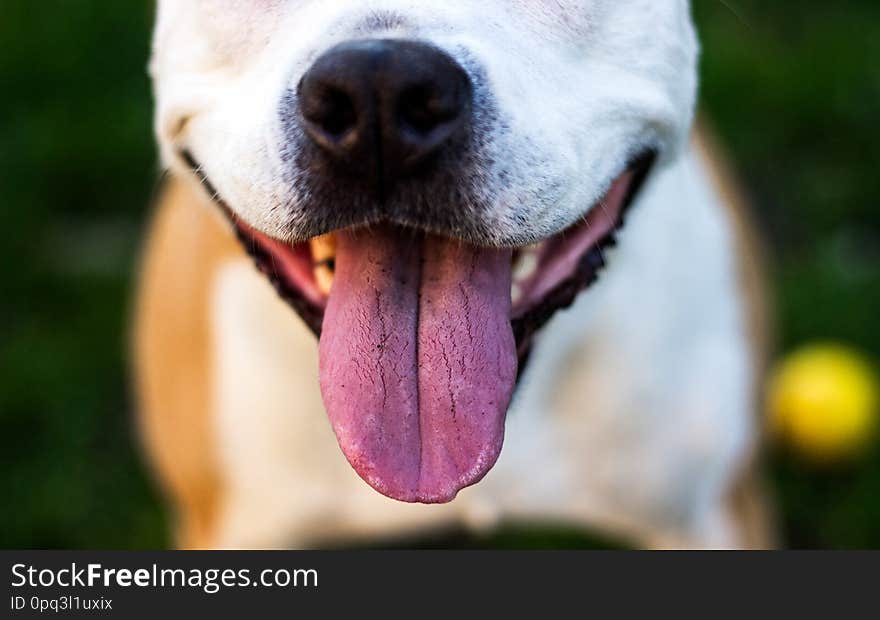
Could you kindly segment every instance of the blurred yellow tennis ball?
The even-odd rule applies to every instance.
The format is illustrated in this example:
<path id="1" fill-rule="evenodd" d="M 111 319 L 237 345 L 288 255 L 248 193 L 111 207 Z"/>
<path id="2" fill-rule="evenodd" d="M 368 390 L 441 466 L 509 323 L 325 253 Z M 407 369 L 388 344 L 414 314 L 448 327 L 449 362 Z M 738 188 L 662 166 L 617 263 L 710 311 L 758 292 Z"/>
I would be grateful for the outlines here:
<path id="1" fill-rule="evenodd" d="M 818 344 L 805 347 L 783 359 L 771 376 L 768 387 L 767 403 L 772 425 L 777 434 L 800 453 L 816 461 L 837 461 L 859 455 L 872 439 L 877 426 L 880 391 L 876 374 L 868 361 L 855 351 L 839 345 L 829 344 Z"/>

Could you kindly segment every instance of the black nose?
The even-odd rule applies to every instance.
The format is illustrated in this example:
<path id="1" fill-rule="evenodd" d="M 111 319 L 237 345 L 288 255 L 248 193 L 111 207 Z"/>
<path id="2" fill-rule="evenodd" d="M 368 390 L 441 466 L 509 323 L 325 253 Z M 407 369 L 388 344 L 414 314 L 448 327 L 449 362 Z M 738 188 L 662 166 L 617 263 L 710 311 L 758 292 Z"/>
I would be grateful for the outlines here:
<path id="1" fill-rule="evenodd" d="M 297 90 L 302 123 L 308 136 L 332 162 L 333 171 L 365 176 L 377 182 L 381 191 L 387 191 L 393 183 L 422 169 L 459 134 L 463 133 L 470 121 L 472 92 L 470 80 L 460 65 L 444 52 L 427 44 L 409 40 L 367 40 L 347 42 L 336 46 L 319 58 L 303 77 Z"/>

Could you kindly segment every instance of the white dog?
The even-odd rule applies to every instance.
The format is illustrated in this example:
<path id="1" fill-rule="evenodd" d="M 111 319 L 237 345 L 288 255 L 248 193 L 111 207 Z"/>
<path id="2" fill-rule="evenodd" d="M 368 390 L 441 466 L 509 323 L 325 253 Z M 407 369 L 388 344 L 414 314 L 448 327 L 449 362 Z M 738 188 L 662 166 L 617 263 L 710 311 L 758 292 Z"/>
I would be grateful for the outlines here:
<path id="1" fill-rule="evenodd" d="M 155 468 L 177 511 L 179 543 L 187 547 L 309 547 L 331 542 L 404 535 L 456 523 L 484 529 L 505 521 L 552 521 L 600 528 L 636 545 L 655 547 L 741 547 L 768 544 L 751 467 L 758 432 L 753 401 L 760 371 L 762 315 L 747 230 L 700 140 L 690 141 L 697 86 L 698 47 L 687 0 L 409 0 L 160 0 L 152 66 L 157 98 L 157 134 L 170 179 L 147 249 L 136 331 L 138 383 L 145 440 Z"/>

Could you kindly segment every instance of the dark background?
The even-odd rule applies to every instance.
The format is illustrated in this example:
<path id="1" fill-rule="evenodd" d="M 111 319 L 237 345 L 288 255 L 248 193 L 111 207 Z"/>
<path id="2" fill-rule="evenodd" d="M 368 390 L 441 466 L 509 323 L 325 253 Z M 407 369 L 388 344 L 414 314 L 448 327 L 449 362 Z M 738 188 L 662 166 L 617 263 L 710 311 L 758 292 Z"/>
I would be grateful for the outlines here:
<path id="1" fill-rule="evenodd" d="M 166 519 L 138 453 L 127 383 L 127 333 L 133 271 L 158 172 L 152 139 L 150 87 L 145 72 L 153 3 L 140 0 L 3 0 L 0 25 L 0 418 L 0 547 L 153 548 L 169 544 Z M 768 240 L 780 353 L 814 340 L 838 340 L 876 358 L 880 353 L 880 209 L 880 128 L 880 3 L 875 0 L 695 0 L 695 11 L 704 41 L 702 106 L 733 159 Z M 771 476 L 787 544 L 796 547 L 880 547 L 880 450 L 875 448 L 864 461 L 830 471 L 811 468 L 779 449 L 771 452 Z M 555 529 L 517 528 L 490 539 L 455 539 L 454 544 L 477 546 L 592 546 L 598 541 Z"/>

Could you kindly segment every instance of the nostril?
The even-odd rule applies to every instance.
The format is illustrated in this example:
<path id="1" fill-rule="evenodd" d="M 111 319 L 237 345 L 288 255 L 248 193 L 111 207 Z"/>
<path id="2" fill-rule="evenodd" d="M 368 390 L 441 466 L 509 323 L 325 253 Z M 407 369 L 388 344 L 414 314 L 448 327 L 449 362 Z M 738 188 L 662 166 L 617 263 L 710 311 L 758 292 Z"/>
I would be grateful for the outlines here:
<path id="1" fill-rule="evenodd" d="M 312 89 L 303 97 L 302 106 L 302 114 L 312 130 L 316 130 L 322 134 L 321 138 L 335 142 L 341 142 L 357 125 L 357 114 L 353 100 L 344 90 L 330 86 L 323 86 L 316 89 Z"/>
<path id="2" fill-rule="evenodd" d="M 418 85 L 406 89 L 400 94 L 397 106 L 397 113 L 398 121 L 403 128 L 417 134 L 430 134 L 439 126 L 457 119 L 461 113 L 462 103 L 459 93 L 442 92 L 432 85 Z"/>
<path id="3" fill-rule="evenodd" d="M 340 136 L 355 126 L 357 120 L 353 102 L 347 94 L 339 90 L 331 89 L 326 94 L 324 98 L 324 111 L 323 118 L 319 121 L 325 131 L 336 136 Z"/>

